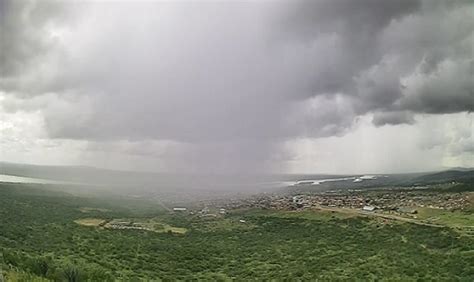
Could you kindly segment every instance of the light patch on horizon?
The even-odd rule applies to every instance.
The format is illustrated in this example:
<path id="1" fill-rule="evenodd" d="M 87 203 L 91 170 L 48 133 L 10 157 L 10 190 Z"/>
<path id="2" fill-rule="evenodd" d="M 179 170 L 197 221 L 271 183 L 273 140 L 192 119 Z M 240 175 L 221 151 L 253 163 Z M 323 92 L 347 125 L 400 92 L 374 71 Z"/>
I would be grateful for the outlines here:
<path id="1" fill-rule="evenodd" d="M 474 142 L 472 123 L 473 114 L 452 114 L 441 116 L 427 115 L 418 117 L 416 125 L 404 125 L 376 127 L 372 124 L 370 115 L 360 119 L 351 131 L 338 137 L 310 138 L 301 138 L 288 141 L 283 145 L 283 154 L 281 158 L 275 157 L 266 164 L 269 171 L 288 173 L 389 173 L 437 170 L 448 167 L 474 167 L 474 150 L 471 146 Z M 189 145 L 168 141 L 94 141 L 63 139 L 50 139 L 46 137 L 44 124 L 40 112 L 17 112 L 9 114 L 2 112 L 0 125 L 1 143 L 0 158 L 4 161 L 54 165 L 86 165 L 112 169 L 172 172 L 199 172 L 199 167 L 204 165 L 190 153 Z"/>
<path id="2" fill-rule="evenodd" d="M 293 157 L 287 163 L 286 170 L 292 173 L 312 173 L 316 172 L 325 173 L 398 173 L 432 171 L 454 167 L 474 167 L 474 150 L 467 144 L 474 144 L 474 138 L 472 121 L 474 117 L 470 114 L 461 113 L 440 116 L 428 115 L 418 117 L 416 125 L 403 125 L 376 127 L 372 125 L 370 116 L 364 116 L 350 133 L 339 137 L 311 138 L 303 138 L 289 141 L 285 147 Z"/>

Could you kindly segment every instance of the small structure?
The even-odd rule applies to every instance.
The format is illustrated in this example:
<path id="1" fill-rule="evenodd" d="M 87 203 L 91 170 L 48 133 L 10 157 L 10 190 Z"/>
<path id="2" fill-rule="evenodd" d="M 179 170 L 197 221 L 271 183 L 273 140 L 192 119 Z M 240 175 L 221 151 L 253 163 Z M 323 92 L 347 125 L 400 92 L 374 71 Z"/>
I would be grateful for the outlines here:
<path id="1" fill-rule="evenodd" d="M 304 200 L 302 196 L 300 195 L 296 196 L 293 196 L 292 198 L 292 202 L 296 204 L 302 203 Z"/>
<path id="2" fill-rule="evenodd" d="M 241 219 L 241 220 L 238 221 L 241 223 L 246 223 L 246 221 Z"/>
<path id="3" fill-rule="evenodd" d="M 187 208 L 183 207 L 174 207 L 173 210 L 175 212 L 182 212 L 187 211 Z"/>
<path id="4" fill-rule="evenodd" d="M 361 209 L 365 211 L 370 211 L 371 212 L 375 210 L 376 208 L 373 206 L 365 206 Z"/>
<path id="5" fill-rule="evenodd" d="M 209 211 L 210 211 L 208 207 L 207 206 L 203 208 L 200 212 L 200 214 L 204 215 L 209 213 Z"/>
<path id="6" fill-rule="evenodd" d="M 292 197 L 292 201 L 294 205 L 295 204 L 297 208 L 302 208 L 304 205 L 305 201 L 303 197 L 304 196 L 299 195 L 297 196 Z"/>
<path id="7" fill-rule="evenodd" d="M 222 208 L 220 208 L 219 213 L 222 214 L 226 214 L 226 209 Z"/>

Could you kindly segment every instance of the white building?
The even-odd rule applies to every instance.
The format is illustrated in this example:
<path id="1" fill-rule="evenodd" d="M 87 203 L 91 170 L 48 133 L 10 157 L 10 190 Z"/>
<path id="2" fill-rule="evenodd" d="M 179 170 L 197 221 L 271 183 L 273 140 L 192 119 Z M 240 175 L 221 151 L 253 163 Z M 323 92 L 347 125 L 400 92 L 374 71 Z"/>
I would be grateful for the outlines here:
<path id="1" fill-rule="evenodd" d="M 296 196 L 293 196 L 292 198 L 292 202 L 298 204 L 303 202 L 304 200 L 302 196 L 300 195 Z"/>
<path id="2" fill-rule="evenodd" d="M 364 206 L 362 209 L 365 211 L 374 211 L 376 208 L 373 206 Z"/>
<path id="3" fill-rule="evenodd" d="M 188 209 L 184 207 L 175 207 L 174 206 L 173 211 L 179 211 L 180 212 L 185 211 Z"/>

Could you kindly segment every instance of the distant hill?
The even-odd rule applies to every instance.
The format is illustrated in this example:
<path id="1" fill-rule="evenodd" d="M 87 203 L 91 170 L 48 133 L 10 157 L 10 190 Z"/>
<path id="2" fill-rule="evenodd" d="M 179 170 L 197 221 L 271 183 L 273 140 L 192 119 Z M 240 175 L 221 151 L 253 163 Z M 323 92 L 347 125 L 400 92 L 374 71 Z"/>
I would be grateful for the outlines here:
<path id="1" fill-rule="evenodd" d="M 0 174 L 44 179 L 105 186 L 114 186 L 118 191 L 120 187 L 126 188 L 128 192 L 132 191 L 137 194 L 152 190 L 172 193 L 190 191 L 228 191 L 234 193 L 254 193 L 274 188 L 270 185 L 264 185 L 267 183 L 279 182 L 294 178 L 299 179 L 294 175 L 233 175 L 211 174 L 194 174 L 162 173 L 131 171 L 112 170 L 83 166 L 48 166 L 0 162 Z M 318 176 L 322 178 L 329 176 Z"/>
<path id="2" fill-rule="evenodd" d="M 158 188 L 162 191 L 173 191 L 193 189 L 203 189 L 256 192 L 262 188 L 256 183 L 294 181 L 305 179 L 321 179 L 357 176 L 361 175 L 250 175 L 201 175 L 158 173 L 112 170 L 83 166 L 48 166 L 0 162 L 0 174 L 29 177 L 89 184 L 118 186 L 132 188 L 136 191 L 146 187 L 151 188 Z M 350 181 L 327 182 L 317 186 L 299 187 L 299 189 L 307 189 L 311 190 L 318 189 L 324 190 L 329 189 L 360 189 L 378 187 L 423 185 L 453 182 L 474 183 L 474 169 L 464 168 L 457 168 L 443 171 L 433 172 L 378 175 L 376 179 L 356 183 Z"/>
<path id="3" fill-rule="evenodd" d="M 464 169 L 466 170 L 452 170 L 444 171 L 436 173 L 424 175 L 417 177 L 411 180 L 412 183 L 417 184 L 434 184 L 450 182 L 457 181 L 455 182 L 470 183 L 474 183 L 474 170 Z"/>
<path id="4" fill-rule="evenodd" d="M 135 172 L 110 170 L 84 166 L 51 166 L 41 165 L 21 164 L 4 162 L 0 162 L 0 173 L 9 175 L 29 177 L 53 180 L 69 181 L 83 183 L 96 183 L 100 184 L 109 183 L 123 183 L 128 179 L 139 177 L 140 173 Z"/>
<path id="5" fill-rule="evenodd" d="M 445 167 L 445 168 L 441 170 L 445 171 L 474 171 L 474 168 L 472 167 Z"/>

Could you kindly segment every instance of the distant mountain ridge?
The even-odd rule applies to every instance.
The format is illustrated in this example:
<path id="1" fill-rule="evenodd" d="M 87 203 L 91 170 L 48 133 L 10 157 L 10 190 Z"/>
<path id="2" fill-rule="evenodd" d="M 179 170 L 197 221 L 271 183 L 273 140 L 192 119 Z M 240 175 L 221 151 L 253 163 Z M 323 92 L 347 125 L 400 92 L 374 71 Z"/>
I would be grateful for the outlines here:
<path id="1" fill-rule="evenodd" d="M 43 165 L 21 164 L 16 163 L 0 162 L 0 173 L 5 174 L 18 176 L 38 178 L 52 180 L 74 181 L 89 182 L 102 182 L 107 179 L 122 176 L 127 176 L 127 174 L 141 174 L 138 172 L 134 172 L 109 170 L 86 166 L 55 166 Z"/>
<path id="2" fill-rule="evenodd" d="M 463 170 L 449 170 L 431 174 L 425 175 L 420 176 L 413 179 L 412 182 L 419 182 L 423 184 L 433 184 L 451 182 L 455 181 L 458 182 L 474 182 L 474 169 L 465 169 Z"/>
<path id="3" fill-rule="evenodd" d="M 95 184 L 128 185 L 153 186 L 157 185 L 169 187 L 184 186 L 191 184 L 199 186 L 208 186 L 212 183 L 204 179 L 202 175 L 159 173 L 132 171 L 126 171 L 105 169 L 87 166 L 56 166 L 24 164 L 4 162 L 0 162 L 0 174 L 38 178 L 52 180 L 66 181 Z M 372 184 L 376 186 L 397 185 L 431 184 L 451 182 L 453 181 L 474 183 L 474 168 L 451 168 L 446 170 L 431 172 L 399 174 L 384 174 L 390 176 L 387 178 L 381 178 L 362 183 L 363 186 Z M 267 181 L 271 178 L 283 181 L 307 179 L 319 179 L 335 177 L 339 175 L 285 175 L 281 175 L 270 175 L 247 179 L 243 175 L 239 180 L 237 175 L 234 177 L 214 175 L 207 175 L 206 178 L 214 178 L 213 182 L 222 184 L 231 178 L 237 182 L 244 183 L 248 183 L 256 181 Z M 340 174 L 339 176 L 349 177 L 358 175 Z"/>

